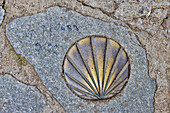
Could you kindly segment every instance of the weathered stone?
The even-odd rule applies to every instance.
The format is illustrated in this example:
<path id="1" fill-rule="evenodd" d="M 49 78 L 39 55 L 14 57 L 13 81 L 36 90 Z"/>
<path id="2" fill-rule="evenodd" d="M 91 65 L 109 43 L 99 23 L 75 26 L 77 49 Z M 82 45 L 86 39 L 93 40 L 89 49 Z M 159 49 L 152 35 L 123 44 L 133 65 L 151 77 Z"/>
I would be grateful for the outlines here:
<path id="1" fill-rule="evenodd" d="M 38 0 L 40 1 L 32 0 L 28 0 L 30 1 L 24 0 L 15 0 L 17 1 L 6 0 L 6 9 L 8 13 L 6 14 L 6 18 L 5 22 L 8 23 L 12 20 L 18 17 L 31 15 L 36 14 L 42 12 L 46 10 L 46 8 L 54 6 L 58 6 L 65 7 L 69 9 L 75 10 L 75 11 L 84 14 L 82 15 L 93 16 L 96 18 L 101 19 L 106 21 L 110 21 L 111 17 L 108 17 L 108 16 L 104 14 L 98 9 L 94 9 L 87 6 L 85 6 L 81 3 L 76 0 L 56 0 Z"/>
<path id="2" fill-rule="evenodd" d="M 113 13 L 115 10 L 116 9 L 120 6 L 118 5 L 122 2 L 110 0 L 101 1 L 95 0 L 76 0 L 78 1 L 85 5 L 89 5 L 91 7 L 98 8 L 104 11 L 104 12 Z"/>
<path id="3" fill-rule="evenodd" d="M 150 37 L 147 35 L 145 34 L 148 34 L 144 32 L 140 32 L 136 33 L 140 36 L 142 42 L 146 48 L 146 50 L 148 53 L 147 55 L 149 63 L 149 74 L 151 78 L 156 78 L 157 88 L 157 90 L 155 94 L 155 111 L 156 113 L 163 112 L 165 113 L 170 110 L 169 109 L 168 102 L 169 104 L 169 91 L 168 93 L 169 85 L 170 82 L 169 82 L 167 77 L 166 68 L 167 70 L 170 64 L 170 57 L 166 55 L 168 55 L 170 54 L 169 47 L 170 47 L 168 43 L 169 41 L 167 32 L 163 31 L 161 27 L 158 33 L 155 37 Z"/>
<path id="4" fill-rule="evenodd" d="M 126 22 L 133 26 L 133 29 L 137 28 L 136 30 L 140 31 L 141 30 L 145 30 L 153 35 L 159 30 L 159 26 L 161 25 L 163 20 L 166 16 L 168 12 L 168 9 L 157 5 L 156 6 L 152 4 L 153 5 L 147 5 L 150 3 L 146 2 L 140 4 L 138 3 L 131 3 L 125 2 L 127 3 L 122 3 L 119 7 L 115 12 L 115 17 L 116 17 L 121 20 Z"/>
<path id="5" fill-rule="evenodd" d="M 118 26 L 113 23 L 107 23 L 90 17 L 86 17 L 73 11 L 67 11 L 65 8 L 54 7 L 47 9 L 47 12 L 38 14 L 31 16 L 19 18 L 14 20 L 7 25 L 7 36 L 17 53 L 22 54 L 26 57 L 29 62 L 34 66 L 37 72 L 45 84 L 67 111 L 72 112 L 93 112 L 97 111 L 104 112 L 108 111 L 109 112 L 153 112 L 154 93 L 156 89 L 155 81 L 149 78 L 148 73 L 148 64 L 145 51 L 140 45 L 133 33 L 129 34 L 129 33 L 124 27 Z M 61 76 L 62 69 L 62 64 L 65 54 L 67 50 L 70 46 L 75 41 L 81 38 L 90 35 L 104 35 L 108 37 L 112 38 L 123 46 L 127 52 L 129 56 L 131 65 L 131 73 L 129 81 L 127 85 L 123 91 L 118 95 L 110 100 L 106 101 L 98 101 L 94 102 L 81 99 L 72 93 L 67 87 L 64 81 Z"/>
<path id="6" fill-rule="evenodd" d="M 18 81 L 9 75 L 5 75 L 0 77 L 0 112 L 4 113 L 11 112 L 42 112 L 44 107 L 46 106 L 44 99 L 44 96 L 41 94 L 39 92 L 34 86 L 28 86 Z"/>
<path id="7" fill-rule="evenodd" d="M 1 25 L 0 30 L 0 45 L 0 76 L 2 76 L 6 74 L 9 74 L 18 81 L 22 82 L 22 83 L 27 85 L 30 86 L 34 86 L 38 89 L 40 93 L 44 95 L 44 100 L 46 103 L 50 108 L 53 112 L 59 112 L 63 113 L 64 111 L 63 107 L 62 107 L 51 93 L 44 85 L 41 79 L 37 73 L 36 72 L 33 66 L 26 60 L 24 56 L 20 54 L 16 54 L 14 50 L 10 44 L 9 44 L 10 42 L 6 39 L 4 29 L 3 30 Z"/>
<path id="8" fill-rule="evenodd" d="M 2 7 L 1 5 L 0 8 L 0 26 L 2 24 L 4 17 L 5 11 Z"/>

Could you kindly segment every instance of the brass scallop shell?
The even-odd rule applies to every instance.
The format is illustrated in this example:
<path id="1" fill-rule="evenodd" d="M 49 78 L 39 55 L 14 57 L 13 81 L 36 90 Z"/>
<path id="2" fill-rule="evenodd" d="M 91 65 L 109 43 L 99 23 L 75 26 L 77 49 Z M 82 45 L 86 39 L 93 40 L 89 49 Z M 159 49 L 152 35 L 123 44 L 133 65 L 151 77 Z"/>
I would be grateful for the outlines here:
<path id="1" fill-rule="evenodd" d="M 94 100 L 111 98 L 117 94 L 123 89 L 127 82 L 130 74 L 130 69 L 129 60 L 127 55 L 124 49 L 116 42 L 112 39 L 102 36 L 90 36 L 79 40 L 74 43 L 68 50 L 64 59 L 63 66 L 63 75 L 67 84 L 68 87 L 76 94 L 80 97 L 86 99 L 90 99 Z"/>

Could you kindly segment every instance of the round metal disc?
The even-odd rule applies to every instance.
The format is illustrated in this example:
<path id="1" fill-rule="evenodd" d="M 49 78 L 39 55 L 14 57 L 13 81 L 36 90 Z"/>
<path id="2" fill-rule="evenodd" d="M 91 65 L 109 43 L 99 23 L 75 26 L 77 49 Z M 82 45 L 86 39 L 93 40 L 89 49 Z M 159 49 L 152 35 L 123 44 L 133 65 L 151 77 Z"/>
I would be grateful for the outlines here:
<path id="1" fill-rule="evenodd" d="M 77 41 L 70 47 L 65 56 L 65 58 L 63 64 L 63 75 L 67 84 L 68 87 L 77 95 L 82 98 L 87 99 L 97 100 L 100 99 L 107 99 L 112 97 L 119 93 L 124 87 L 126 84 L 128 80 L 130 73 L 130 67 L 129 60 L 127 54 L 123 48 L 116 42 L 113 39 L 102 36 L 90 36 L 81 39 Z"/>

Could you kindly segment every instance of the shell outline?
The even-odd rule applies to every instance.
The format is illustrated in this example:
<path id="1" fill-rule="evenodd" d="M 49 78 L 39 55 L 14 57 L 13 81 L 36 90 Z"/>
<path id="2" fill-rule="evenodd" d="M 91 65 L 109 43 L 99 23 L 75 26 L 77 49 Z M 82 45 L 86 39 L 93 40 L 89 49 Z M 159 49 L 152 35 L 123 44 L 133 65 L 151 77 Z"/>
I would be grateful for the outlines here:
<path id="1" fill-rule="evenodd" d="M 71 91 L 72 92 L 77 96 L 83 99 L 88 100 L 95 100 L 93 101 L 100 100 L 104 100 L 111 99 L 111 98 L 116 96 L 117 94 L 121 93 L 121 92 L 127 84 L 129 80 L 130 76 L 131 67 L 130 62 L 129 56 L 128 55 L 124 48 L 125 47 L 123 47 L 116 41 L 112 38 L 106 37 L 108 36 L 98 35 L 91 35 L 89 36 L 88 36 L 81 38 L 77 40 L 73 43 L 71 45 L 67 50 L 66 55 L 65 53 L 64 59 L 62 65 L 62 72 L 61 76 L 62 76 L 67 86 Z M 99 38 L 105 38 L 107 42 L 108 39 L 113 41 L 118 44 L 120 49 L 122 49 L 123 53 L 124 51 L 127 58 L 127 62 L 126 62 L 128 66 L 127 69 L 128 67 L 128 75 L 124 81 L 123 79 L 123 83 L 125 81 L 124 85 L 120 89 L 118 92 L 111 96 L 106 98 L 101 98 L 100 96 L 102 95 L 99 95 L 99 99 L 96 95 L 97 98 L 88 99 L 81 96 L 76 93 L 72 88 L 73 87 L 68 84 L 64 74 L 64 63 L 68 56 L 67 55 L 72 47 L 75 45 L 77 45 L 78 42 L 84 39 L 89 38 L 90 38 L 90 41 L 92 37 Z M 113 84 L 116 79 L 117 81 L 117 78 L 114 78 Z M 103 85 L 103 82 L 102 80 L 102 84 Z M 111 83 L 110 87 L 112 85 Z M 115 63 L 114 61 L 113 64 Z M 108 93 L 110 92 L 105 92 Z M 102 86 L 102 88 L 104 87 Z M 114 87 L 113 89 L 115 89 Z M 117 56 L 116 57 L 117 59 Z"/>

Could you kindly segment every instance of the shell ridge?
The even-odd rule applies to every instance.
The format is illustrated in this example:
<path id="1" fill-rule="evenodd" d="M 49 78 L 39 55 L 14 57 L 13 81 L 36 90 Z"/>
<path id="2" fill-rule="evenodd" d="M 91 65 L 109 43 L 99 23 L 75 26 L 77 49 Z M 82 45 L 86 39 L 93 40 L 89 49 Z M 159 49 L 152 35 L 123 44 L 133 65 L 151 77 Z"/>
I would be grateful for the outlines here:
<path id="1" fill-rule="evenodd" d="M 92 98 L 97 98 L 95 96 L 87 92 L 80 90 L 82 89 L 77 88 L 72 85 L 69 86 L 78 92 L 82 94 L 81 96 L 88 96 L 86 95 L 90 96 Z M 83 94 L 84 94 L 85 95 L 83 95 Z"/>
<path id="2" fill-rule="evenodd" d="M 110 97 L 117 95 L 119 93 L 112 93 L 107 96 Z"/>
<path id="3" fill-rule="evenodd" d="M 91 36 L 90 40 L 92 49 L 92 54 L 95 67 L 97 77 L 98 85 L 99 92 L 98 92 L 100 96 L 100 87 L 99 74 L 98 66 L 97 59 L 95 52 L 95 48 L 94 41 Z"/>
<path id="4" fill-rule="evenodd" d="M 120 78 L 124 71 L 125 71 L 129 64 L 129 62 L 126 62 L 126 63 L 117 76 L 116 76 L 112 82 L 113 83 L 109 86 L 108 91 L 113 88 L 111 87 L 114 86 L 116 82 L 118 84 L 120 82 L 117 82 Z M 127 79 L 126 77 L 125 80 Z M 124 81 L 124 80 L 123 79 L 123 81 Z M 120 83 L 121 85 L 121 82 Z"/>
<path id="5" fill-rule="evenodd" d="M 87 86 L 80 82 L 69 74 L 67 73 L 64 74 L 71 79 L 76 83 L 78 84 L 86 90 L 90 92 L 94 95 L 96 96 L 98 95 L 94 94 L 95 93 L 91 91 Z"/>
<path id="6" fill-rule="evenodd" d="M 123 81 L 121 81 L 120 83 L 118 83 L 116 85 L 115 84 L 113 85 L 114 87 L 110 88 L 110 90 L 107 90 L 106 95 L 107 95 L 112 92 L 114 89 L 118 87 L 120 88 L 121 86 L 124 86 L 124 84 L 126 84 L 127 81 L 128 80 L 126 77 Z M 120 90 L 118 91 L 119 92 Z M 115 85 L 115 86 L 114 85 Z"/>
<path id="7" fill-rule="evenodd" d="M 67 73 L 64 74 L 71 79 L 73 81 L 78 84 L 86 90 L 90 92 L 91 91 L 87 86 L 80 82 L 69 74 Z"/>
<path id="8" fill-rule="evenodd" d="M 92 80 L 95 87 L 98 92 L 98 89 L 93 77 L 92 73 L 90 69 L 90 68 L 85 60 L 85 59 L 81 50 L 81 48 L 79 44 L 77 42 L 76 45 L 78 52 L 79 52 L 83 62 L 87 71 L 90 76 L 91 80 Z M 97 93 L 96 90 L 95 92 Z"/>
<path id="9" fill-rule="evenodd" d="M 106 83 L 105 90 L 105 92 L 108 86 L 109 88 L 108 84 L 111 78 L 111 74 L 112 76 L 116 68 L 118 61 L 120 57 L 121 52 L 122 54 L 123 49 L 120 47 L 115 60 L 113 64 L 112 65 L 111 72 L 110 70 L 109 76 Z M 112 82 L 113 82 L 115 78 L 114 78 Z"/>
<path id="10" fill-rule="evenodd" d="M 68 50 L 66 53 L 63 63 L 63 70 L 62 74 L 64 75 L 67 85 L 71 91 L 80 97 L 84 99 L 95 100 L 108 99 L 116 95 L 122 91 L 122 90 L 126 85 L 129 79 L 130 73 L 130 64 L 128 55 L 121 45 L 117 42 L 113 40 L 104 36 L 92 35 L 94 36 L 88 36 L 76 41 L 75 42 Z"/>
<path id="11" fill-rule="evenodd" d="M 121 77 L 121 76 L 128 66 L 129 64 L 129 62 L 126 62 L 124 66 L 121 70 L 117 75 L 113 81 L 113 82 L 117 83 L 117 82 Z M 113 86 L 113 85 L 112 84 L 112 86 Z M 109 89 L 109 88 L 108 87 L 108 89 Z"/>
<path id="12" fill-rule="evenodd" d="M 109 58 L 110 44 L 110 39 L 106 39 L 106 45 L 105 49 L 104 62 L 105 62 L 104 65 L 103 75 L 102 86 L 102 91 L 103 91 L 105 78 L 106 71 Z M 102 93 L 103 93 L 104 92 L 102 92 Z"/>
<path id="13" fill-rule="evenodd" d="M 95 91 L 93 87 L 89 81 L 81 71 L 76 65 L 73 61 L 69 55 L 67 55 L 67 58 L 68 60 L 73 66 L 76 70 L 86 82 L 92 89 L 95 93 Z"/>

